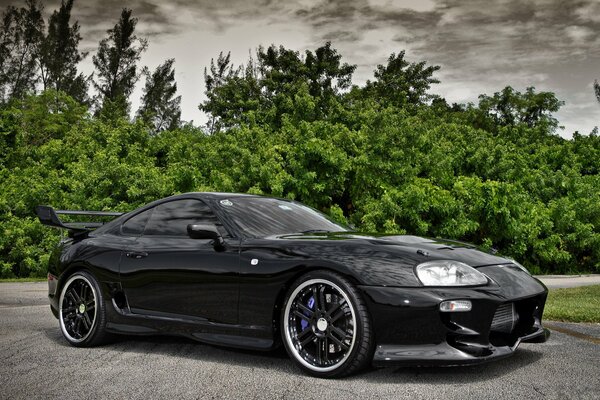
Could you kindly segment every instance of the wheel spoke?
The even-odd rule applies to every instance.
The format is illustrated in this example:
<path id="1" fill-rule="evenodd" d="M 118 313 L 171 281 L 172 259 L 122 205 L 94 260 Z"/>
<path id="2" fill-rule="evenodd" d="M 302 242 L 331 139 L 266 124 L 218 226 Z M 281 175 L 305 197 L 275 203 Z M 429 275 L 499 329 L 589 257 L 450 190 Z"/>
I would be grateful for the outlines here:
<path id="1" fill-rule="evenodd" d="M 312 329 L 308 328 L 305 329 L 296 335 L 296 339 L 299 340 L 300 340 L 305 336 L 308 334 L 312 334 L 313 333 Z"/>
<path id="2" fill-rule="evenodd" d="M 293 314 L 296 316 L 304 320 L 309 321 L 312 318 L 308 317 L 299 311 L 295 310 L 294 309 Z"/>
<path id="3" fill-rule="evenodd" d="M 349 348 L 349 346 L 345 343 L 334 336 L 335 335 L 330 334 L 329 337 L 332 340 L 343 349 L 347 351 Z"/>
<path id="4" fill-rule="evenodd" d="M 81 298 L 79 294 L 76 292 L 75 288 L 72 288 L 70 292 L 71 292 L 72 298 L 73 298 L 75 302 L 79 303 L 81 302 Z"/>
<path id="5" fill-rule="evenodd" d="M 314 315 L 314 311 L 305 306 L 301 303 L 296 303 L 296 307 L 300 309 L 308 318 L 312 319 Z"/>
<path id="6" fill-rule="evenodd" d="M 350 336 L 347 332 L 337 327 L 332 325 L 331 328 L 330 332 L 334 332 L 343 340 Z"/>
<path id="7" fill-rule="evenodd" d="M 66 293 L 65 297 L 69 297 L 72 303 L 77 303 L 77 301 L 71 290 L 70 290 Z"/>
<path id="8" fill-rule="evenodd" d="M 81 333 L 81 318 L 77 318 L 75 321 L 75 323 L 73 329 L 74 333 L 79 336 L 80 339 L 83 335 Z"/>
<path id="9" fill-rule="evenodd" d="M 332 323 L 332 324 L 345 315 L 345 311 L 343 309 L 339 309 L 335 314 L 331 316 L 330 323 Z"/>
<path id="10" fill-rule="evenodd" d="M 88 331 L 91 325 L 91 321 L 90 323 L 89 318 L 85 313 L 82 319 L 81 317 L 82 323 L 87 332 L 87 329 Z"/>
<path id="11" fill-rule="evenodd" d="M 84 285 L 82 291 L 81 298 L 84 303 L 87 301 L 88 301 L 89 287 L 86 285 Z"/>
<path id="12" fill-rule="evenodd" d="M 314 334 L 312 331 L 312 329 L 308 328 L 310 329 L 307 329 L 302 333 L 307 332 L 309 333 L 305 339 L 300 342 L 300 344 L 303 348 L 304 347 L 309 343 L 314 340 L 315 335 Z"/>
<path id="13" fill-rule="evenodd" d="M 331 317 L 331 315 L 335 313 L 335 312 L 341 308 L 341 304 L 339 303 L 333 303 L 333 304 L 329 310 L 327 311 L 327 315 Z"/>
<path id="14" fill-rule="evenodd" d="M 321 305 L 319 303 L 319 295 L 317 286 L 316 285 L 312 287 L 312 291 L 314 302 L 314 306 L 315 310 L 320 310 Z"/>
<path id="15" fill-rule="evenodd" d="M 87 329 L 91 329 L 93 322 L 93 321 L 89 316 L 88 312 L 85 312 L 84 315 L 84 319 L 87 323 L 88 326 Z"/>
<path id="16" fill-rule="evenodd" d="M 324 294 L 325 288 L 324 286 L 321 286 L 319 292 L 319 299 L 320 309 L 322 312 L 326 312 L 327 310 Z"/>
<path id="17" fill-rule="evenodd" d="M 319 339 L 317 342 L 317 363 L 319 364 L 323 364 L 323 354 L 322 347 L 323 343 L 322 339 Z"/>

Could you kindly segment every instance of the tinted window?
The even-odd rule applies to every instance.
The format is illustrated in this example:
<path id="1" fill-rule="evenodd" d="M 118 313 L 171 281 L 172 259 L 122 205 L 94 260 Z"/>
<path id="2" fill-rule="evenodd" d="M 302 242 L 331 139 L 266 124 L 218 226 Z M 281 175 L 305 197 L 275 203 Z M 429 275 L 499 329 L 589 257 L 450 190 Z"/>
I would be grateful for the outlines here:
<path id="1" fill-rule="evenodd" d="M 245 234 L 254 237 L 263 237 L 280 234 L 316 231 L 338 232 L 347 230 L 346 228 L 329 220 L 326 216 L 311 208 L 298 203 L 271 198 L 253 197 L 238 197 L 220 201 L 220 206 L 234 221 Z"/>
<path id="2" fill-rule="evenodd" d="M 218 225 L 218 220 L 207 205 L 199 200 L 186 199 L 184 200 L 178 200 L 164 203 L 155 207 L 150 219 L 144 231 L 144 235 L 188 236 L 187 229 L 187 224 L 209 224 Z"/>
<path id="3" fill-rule="evenodd" d="M 128 220 L 124 223 L 122 229 L 122 233 L 126 235 L 137 236 L 141 235 L 147 222 L 150 215 L 151 215 L 152 209 L 145 211 L 136 215 Z"/>

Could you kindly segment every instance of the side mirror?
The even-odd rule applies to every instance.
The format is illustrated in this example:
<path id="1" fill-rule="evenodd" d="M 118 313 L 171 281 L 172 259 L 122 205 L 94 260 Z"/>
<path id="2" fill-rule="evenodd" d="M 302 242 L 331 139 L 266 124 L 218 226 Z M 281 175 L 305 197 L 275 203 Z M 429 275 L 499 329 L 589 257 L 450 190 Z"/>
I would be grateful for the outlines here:
<path id="1" fill-rule="evenodd" d="M 224 242 L 222 237 L 216 227 L 217 226 L 212 225 L 194 224 L 188 224 L 187 227 L 187 231 L 189 236 L 194 239 L 210 239 L 214 240 L 216 246 L 223 246 Z"/>

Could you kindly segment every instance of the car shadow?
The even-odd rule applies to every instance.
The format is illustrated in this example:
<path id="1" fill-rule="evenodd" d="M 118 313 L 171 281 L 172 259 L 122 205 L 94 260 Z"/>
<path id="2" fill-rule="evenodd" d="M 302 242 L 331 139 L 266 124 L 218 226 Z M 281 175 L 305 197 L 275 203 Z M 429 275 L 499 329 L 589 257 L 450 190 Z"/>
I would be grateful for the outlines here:
<path id="1" fill-rule="evenodd" d="M 116 336 L 114 340 L 102 347 L 102 349 L 126 353 L 151 354 L 185 358 L 194 360 L 214 362 L 250 368 L 257 370 L 276 371 L 280 373 L 297 374 L 303 373 L 289 358 L 283 347 L 267 352 L 227 348 L 204 344 L 187 338 L 174 336 Z M 352 381 L 366 381 L 378 383 L 428 383 L 451 384 L 486 381 L 500 377 L 535 363 L 542 357 L 542 353 L 521 346 L 511 357 L 488 363 L 474 366 L 442 367 L 403 367 L 369 368 L 345 379 Z M 44 329 L 45 336 L 55 344 L 62 347 L 74 349 L 66 341 L 58 329 Z"/>
<path id="2" fill-rule="evenodd" d="M 512 356 L 499 360 L 477 365 L 444 367 L 440 366 L 424 367 L 392 367 L 377 369 L 372 369 L 364 372 L 360 378 L 374 382 L 389 383 L 422 383 L 453 384 L 488 381 L 511 373 L 515 371 L 533 364 L 540 360 L 544 355 L 540 352 L 525 348 L 519 348 Z"/>

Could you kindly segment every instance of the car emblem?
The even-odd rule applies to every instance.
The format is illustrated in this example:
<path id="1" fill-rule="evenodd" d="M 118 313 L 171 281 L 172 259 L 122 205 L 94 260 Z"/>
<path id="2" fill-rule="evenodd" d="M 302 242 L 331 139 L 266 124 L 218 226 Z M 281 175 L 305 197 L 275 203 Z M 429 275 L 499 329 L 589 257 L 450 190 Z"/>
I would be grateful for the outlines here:
<path id="1" fill-rule="evenodd" d="M 255 258 L 253 258 L 252 260 L 251 258 L 250 264 L 254 266 L 258 264 L 259 260 Z"/>
<path id="2" fill-rule="evenodd" d="M 220 203 L 221 205 L 226 206 L 232 206 L 233 204 L 230 200 L 224 199 L 226 200 L 221 200 Z"/>

